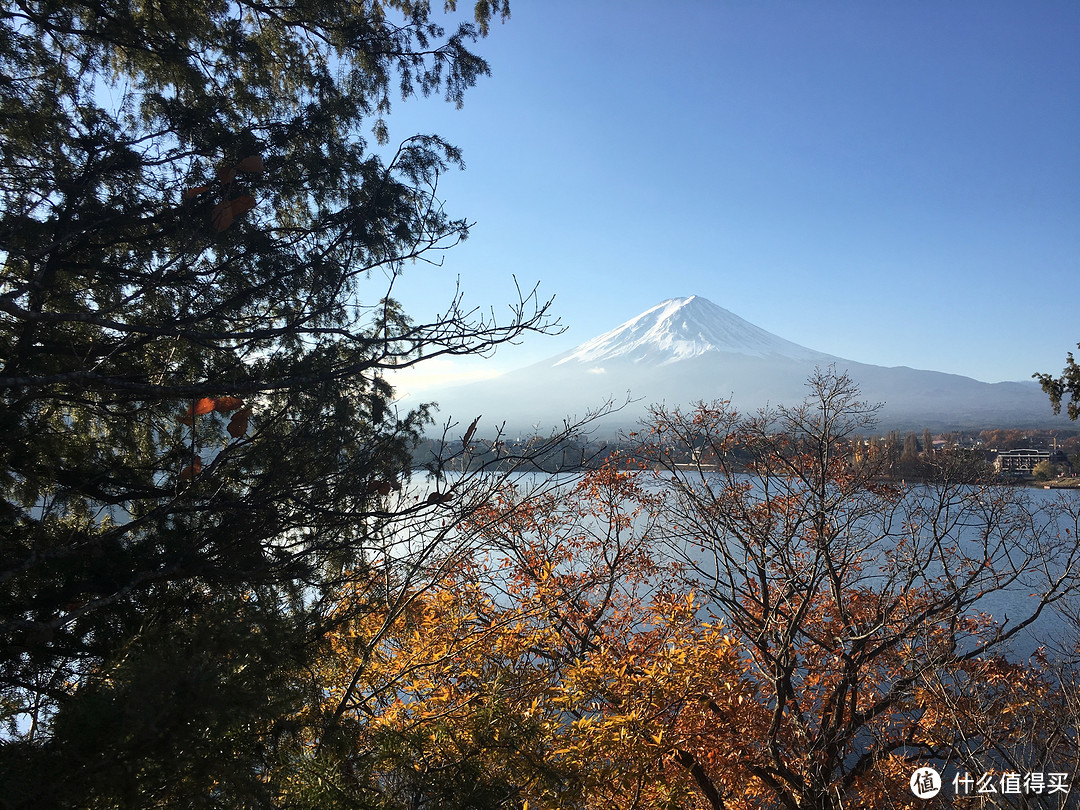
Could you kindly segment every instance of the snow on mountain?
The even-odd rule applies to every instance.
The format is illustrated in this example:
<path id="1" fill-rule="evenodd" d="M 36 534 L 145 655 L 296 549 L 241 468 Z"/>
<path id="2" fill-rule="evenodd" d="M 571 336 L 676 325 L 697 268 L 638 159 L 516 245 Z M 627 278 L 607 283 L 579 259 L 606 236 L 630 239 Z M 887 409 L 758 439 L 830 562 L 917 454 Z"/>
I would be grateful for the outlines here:
<path id="1" fill-rule="evenodd" d="M 647 405 L 685 406 L 702 400 L 729 399 L 744 413 L 764 407 L 799 403 L 807 393 L 805 382 L 815 368 L 831 366 L 850 375 L 868 402 L 883 403 L 879 428 L 954 430 L 960 428 L 1014 426 L 1062 426 L 1065 417 L 1054 417 L 1040 386 L 1029 382 L 984 383 L 958 375 L 900 367 L 888 367 L 859 363 L 812 350 L 772 334 L 699 296 L 666 300 L 624 323 L 559 355 L 486 381 L 446 389 L 436 395 L 441 417 L 471 418 L 478 414 L 511 430 L 527 432 L 560 423 L 564 417 L 580 416 L 605 402 L 632 402 L 605 420 L 605 430 L 631 426 L 647 414 Z"/>
<path id="2" fill-rule="evenodd" d="M 806 348 L 776 336 L 699 296 L 666 300 L 621 325 L 582 344 L 556 361 L 554 366 L 574 362 L 593 364 L 615 361 L 661 365 L 685 360 L 711 352 L 726 352 L 757 357 L 778 357 L 828 363 L 839 359 Z"/>

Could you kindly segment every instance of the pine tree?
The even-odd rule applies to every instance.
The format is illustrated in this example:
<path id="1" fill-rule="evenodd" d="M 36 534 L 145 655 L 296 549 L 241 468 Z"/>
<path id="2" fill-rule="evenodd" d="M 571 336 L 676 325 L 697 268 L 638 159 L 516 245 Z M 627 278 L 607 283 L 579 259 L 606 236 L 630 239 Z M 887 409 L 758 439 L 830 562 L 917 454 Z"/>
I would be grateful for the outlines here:
<path id="1" fill-rule="evenodd" d="M 506 323 L 475 317 L 455 298 L 440 319 L 415 324 L 389 294 L 397 275 L 467 237 L 468 224 L 445 213 L 436 192 L 440 175 L 462 163 L 458 150 L 435 135 L 415 135 L 391 147 L 388 118 L 394 96 L 440 93 L 455 105 L 489 66 L 470 48 L 509 8 L 502 0 L 476 2 L 474 18 L 444 30 L 426 2 L 259 4 L 8 1 L 0 21 L 0 431 L 0 707 L 6 727 L 0 759 L 4 806 L 267 806 L 281 786 L 270 763 L 300 762 L 305 750 L 297 719 L 317 687 L 303 676 L 325 633 L 319 608 L 328 593 L 377 562 L 366 548 L 389 518 L 385 498 L 404 479 L 427 409 L 397 414 L 383 372 L 439 355 L 481 352 L 530 330 L 550 329 L 546 303 L 524 294 Z M 443 495 L 409 509 L 440 509 Z"/>
<path id="2" fill-rule="evenodd" d="M 1073 352 L 1068 352 L 1066 360 L 1066 364 L 1061 376 L 1056 378 L 1052 374 L 1038 373 L 1031 375 L 1039 381 L 1050 400 L 1055 414 L 1060 413 L 1062 402 L 1068 397 L 1066 408 L 1069 418 L 1074 421 L 1080 418 L 1080 366 L 1075 362 Z"/>

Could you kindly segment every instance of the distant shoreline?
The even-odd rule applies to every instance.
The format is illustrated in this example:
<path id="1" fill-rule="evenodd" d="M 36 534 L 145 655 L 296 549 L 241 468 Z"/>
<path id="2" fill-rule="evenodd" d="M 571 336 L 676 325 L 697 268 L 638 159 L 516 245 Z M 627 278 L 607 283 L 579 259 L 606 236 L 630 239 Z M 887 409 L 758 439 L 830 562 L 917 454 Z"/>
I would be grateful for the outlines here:
<path id="1" fill-rule="evenodd" d="M 1068 477 L 1044 482 L 1034 482 L 1032 486 L 1040 487 L 1044 489 L 1080 489 L 1080 477 Z"/>

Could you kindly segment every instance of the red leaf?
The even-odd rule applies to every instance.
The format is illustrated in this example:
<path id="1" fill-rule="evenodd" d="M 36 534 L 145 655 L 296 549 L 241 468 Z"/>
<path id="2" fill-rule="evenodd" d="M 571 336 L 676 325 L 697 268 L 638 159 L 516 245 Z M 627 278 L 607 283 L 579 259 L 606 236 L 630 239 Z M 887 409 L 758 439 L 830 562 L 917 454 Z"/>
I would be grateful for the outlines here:
<path id="1" fill-rule="evenodd" d="M 255 207 L 256 203 L 255 197 L 247 196 L 241 196 L 231 200 L 231 209 L 234 217 L 240 216 Z"/>
<path id="2" fill-rule="evenodd" d="M 198 399 L 193 407 L 193 412 L 190 408 L 188 413 L 193 413 L 194 416 L 203 415 L 212 412 L 215 406 L 215 401 L 213 398 L 206 397 Z"/>
<path id="3" fill-rule="evenodd" d="M 251 412 L 251 408 L 244 408 L 233 415 L 227 427 L 228 433 L 234 438 L 240 438 L 245 435 L 248 429 Z"/>
<path id="4" fill-rule="evenodd" d="M 214 399 L 214 410 L 221 412 L 228 413 L 242 407 L 243 402 L 240 398 L 229 396 L 219 397 Z"/>
<path id="5" fill-rule="evenodd" d="M 223 231 L 229 227 L 232 223 L 234 218 L 230 202 L 221 202 L 216 205 L 213 210 L 211 216 L 211 221 L 215 230 L 219 232 Z"/>
<path id="6" fill-rule="evenodd" d="M 210 186 L 198 186 L 185 190 L 182 195 L 182 200 L 189 200 L 205 192 L 210 190 Z"/>
<path id="7" fill-rule="evenodd" d="M 365 493 L 369 495 L 377 493 L 384 496 L 388 495 L 395 488 L 395 484 L 385 480 L 376 480 L 369 483 L 366 488 Z M 396 485 L 399 489 L 401 485 Z"/>
<path id="8" fill-rule="evenodd" d="M 264 171 L 264 162 L 261 155 L 252 155 L 243 159 L 237 163 L 235 168 L 242 172 L 255 173 Z"/>

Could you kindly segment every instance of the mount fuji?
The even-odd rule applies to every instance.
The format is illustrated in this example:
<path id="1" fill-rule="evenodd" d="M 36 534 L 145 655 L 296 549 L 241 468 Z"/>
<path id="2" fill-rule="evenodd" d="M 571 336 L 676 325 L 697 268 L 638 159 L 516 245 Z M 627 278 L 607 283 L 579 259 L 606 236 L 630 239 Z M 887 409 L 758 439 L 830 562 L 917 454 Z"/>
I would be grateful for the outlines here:
<path id="1" fill-rule="evenodd" d="M 556 366 L 574 362 L 586 364 L 629 360 L 635 364 L 663 365 L 705 355 L 711 352 L 731 353 L 763 358 L 785 358 L 818 362 L 827 356 L 778 337 L 755 326 L 698 295 L 680 299 L 668 299 L 612 330 L 582 344 L 553 362 Z"/>
<path id="2" fill-rule="evenodd" d="M 505 423 L 509 432 L 518 433 L 555 426 L 568 417 L 578 417 L 609 400 L 634 402 L 601 422 L 601 430 L 623 429 L 637 423 L 651 403 L 685 407 L 701 400 L 728 399 L 743 412 L 771 405 L 800 403 L 807 393 L 805 382 L 815 368 L 833 366 L 858 383 L 865 401 L 885 404 L 879 415 L 879 428 L 951 430 L 965 428 L 1067 426 L 1064 417 L 1055 417 L 1042 390 L 1033 382 L 986 383 L 959 375 L 901 367 L 885 367 L 855 362 L 795 344 L 758 327 L 700 296 L 668 299 L 611 330 L 554 357 L 486 381 L 446 389 L 437 396 L 440 418 L 465 419 L 484 413 L 487 425 Z"/>

